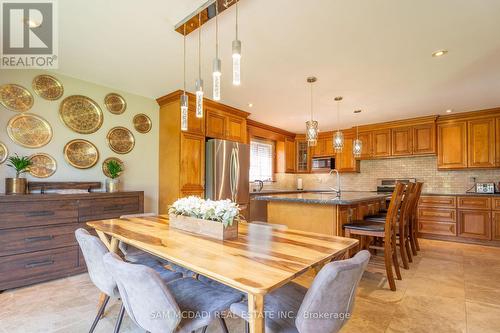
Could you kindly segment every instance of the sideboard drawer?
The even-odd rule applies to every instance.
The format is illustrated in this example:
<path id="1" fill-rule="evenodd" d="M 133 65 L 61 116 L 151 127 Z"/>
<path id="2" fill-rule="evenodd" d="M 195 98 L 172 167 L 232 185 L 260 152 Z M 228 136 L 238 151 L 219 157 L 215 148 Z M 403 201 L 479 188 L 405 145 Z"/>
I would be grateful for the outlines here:
<path id="1" fill-rule="evenodd" d="M 0 258 L 0 290 L 8 289 L 31 284 L 56 278 L 68 275 L 72 272 L 78 270 L 78 246 L 73 246 L 64 248 L 10 256 Z"/>
<path id="2" fill-rule="evenodd" d="M 491 199 L 488 197 L 479 197 L 467 196 L 465 197 L 459 197 L 458 200 L 458 208 L 463 209 L 476 209 L 487 210 L 491 209 Z"/>
<path id="3" fill-rule="evenodd" d="M 418 231 L 419 233 L 435 235 L 453 236 L 457 235 L 456 223 L 430 222 L 432 221 L 422 221 L 418 220 Z"/>
<path id="4" fill-rule="evenodd" d="M 142 213 L 142 207 L 139 196 L 122 196 L 124 197 L 109 198 L 94 200 L 79 200 L 79 204 L 78 208 L 79 214 L 79 221 L 84 222 L 97 219 L 101 219 L 116 218 L 122 215 L 129 214 Z"/>
<path id="5" fill-rule="evenodd" d="M 6 202 L 0 203 L 0 229 L 46 225 L 66 223 L 74 223 L 78 222 L 78 207 L 76 201 L 66 200 L 61 200 L 59 201 L 42 201 L 20 202 Z"/>
<path id="6" fill-rule="evenodd" d="M 454 196 L 439 196 L 435 195 L 437 196 L 421 196 L 421 197 L 419 201 L 419 206 L 422 207 L 431 207 L 452 208 L 456 208 L 456 197 Z"/>
<path id="7" fill-rule="evenodd" d="M 434 221 L 439 222 L 443 222 L 456 223 L 456 209 L 448 209 L 432 208 L 418 208 L 418 220 Z"/>
<path id="8" fill-rule="evenodd" d="M 80 227 L 77 223 L 61 225 L 38 227 L 31 227 L 5 230 L 0 233 L 0 257 L 9 255 L 13 255 L 30 252 L 53 249 L 60 247 L 71 246 L 77 244 L 74 233 L 76 229 Z"/>

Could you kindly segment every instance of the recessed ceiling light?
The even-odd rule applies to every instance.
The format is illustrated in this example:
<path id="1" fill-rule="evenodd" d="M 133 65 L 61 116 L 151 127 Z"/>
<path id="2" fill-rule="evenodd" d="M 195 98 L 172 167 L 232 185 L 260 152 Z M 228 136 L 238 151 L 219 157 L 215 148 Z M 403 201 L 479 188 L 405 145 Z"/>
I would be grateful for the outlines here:
<path id="1" fill-rule="evenodd" d="M 446 113 L 450 113 L 454 110 L 451 109 L 448 109 L 447 108 Z"/>
<path id="2" fill-rule="evenodd" d="M 36 28 L 40 26 L 41 24 L 42 23 L 34 20 L 27 20 L 25 21 L 27 25 L 31 28 Z"/>
<path id="3" fill-rule="evenodd" d="M 359 109 L 360 110 L 354 110 L 353 112 L 357 114 L 357 113 L 361 113 L 363 111 Z"/>
<path id="4" fill-rule="evenodd" d="M 436 51 L 432 53 L 432 57 L 440 57 L 448 53 L 448 51 L 446 50 L 440 50 Z"/>
<path id="5" fill-rule="evenodd" d="M 251 108 L 253 107 L 253 103 L 248 103 L 248 107 Z"/>

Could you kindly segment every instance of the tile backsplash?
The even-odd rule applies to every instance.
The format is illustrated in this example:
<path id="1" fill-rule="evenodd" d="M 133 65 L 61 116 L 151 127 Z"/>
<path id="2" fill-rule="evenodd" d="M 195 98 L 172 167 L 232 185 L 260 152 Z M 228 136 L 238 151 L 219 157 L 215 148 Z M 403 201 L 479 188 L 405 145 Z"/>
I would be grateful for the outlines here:
<path id="1" fill-rule="evenodd" d="M 367 160 L 361 161 L 360 173 L 345 173 L 341 174 L 342 189 L 348 191 L 372 191 L 376 190 L 377 184 L 377 180 L 381 178 L 415 178 L 419 181 L 424 181 L 424 186 L 423 191 L 429 193 L 437 193 L 458 194 L 463 193 L 472 187 L 474 184 L 472 177 L 476 177 L 476 182 L 493 182 L 498 183 L 500 180 L 500 169 L 451 171 L 437 171 L 437 156 L 427 156 L 425 157 L 397 158 L 374 160 Z M 335 176 L 326 174 L 285 174 L 281 173 L 276 175 L 276 182 L 271 184 L 266 184 L 264 188 L 278 188 L 295 189 L 298 178 L 303 178 L 303 189 L 329 189 L 329 186 L 335 186 Z"/>

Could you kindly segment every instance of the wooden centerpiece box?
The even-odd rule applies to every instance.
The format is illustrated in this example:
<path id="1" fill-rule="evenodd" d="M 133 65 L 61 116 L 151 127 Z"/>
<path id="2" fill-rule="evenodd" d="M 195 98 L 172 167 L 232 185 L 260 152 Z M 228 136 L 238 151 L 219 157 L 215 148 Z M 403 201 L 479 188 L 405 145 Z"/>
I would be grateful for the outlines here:
<path id="1" fill-rule="evenodd" d="M 74 235 L 75 230 L 79 228 L 86 228 L 86 222 L 94 220 L 117 218 L 125 214 L 144 213 L 144 193 L 141 191 L 108 193 L 98 192 L 64 194 L 32 194 L 11 196 L 0 194 L 0 291 L 81 273 L 86 271 L 84 260 Z M 44 186 L 45 190 L 50 186 Z"/>

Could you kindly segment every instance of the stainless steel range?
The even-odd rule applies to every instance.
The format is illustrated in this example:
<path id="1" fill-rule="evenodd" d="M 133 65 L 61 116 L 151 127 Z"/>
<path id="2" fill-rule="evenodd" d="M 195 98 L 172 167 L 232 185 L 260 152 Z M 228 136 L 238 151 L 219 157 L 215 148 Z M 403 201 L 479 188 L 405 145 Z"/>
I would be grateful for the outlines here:
<path id="1" fill-rule="evenodd" d="M 406 184 L 410 182 L 416 183 L 416 178 L 399 178 L 397 179 L 378 179 L 377 192 L 384 193 L 392 193 L 394 190 L 395 186 L 397 182 L 401 182 Z"/>

